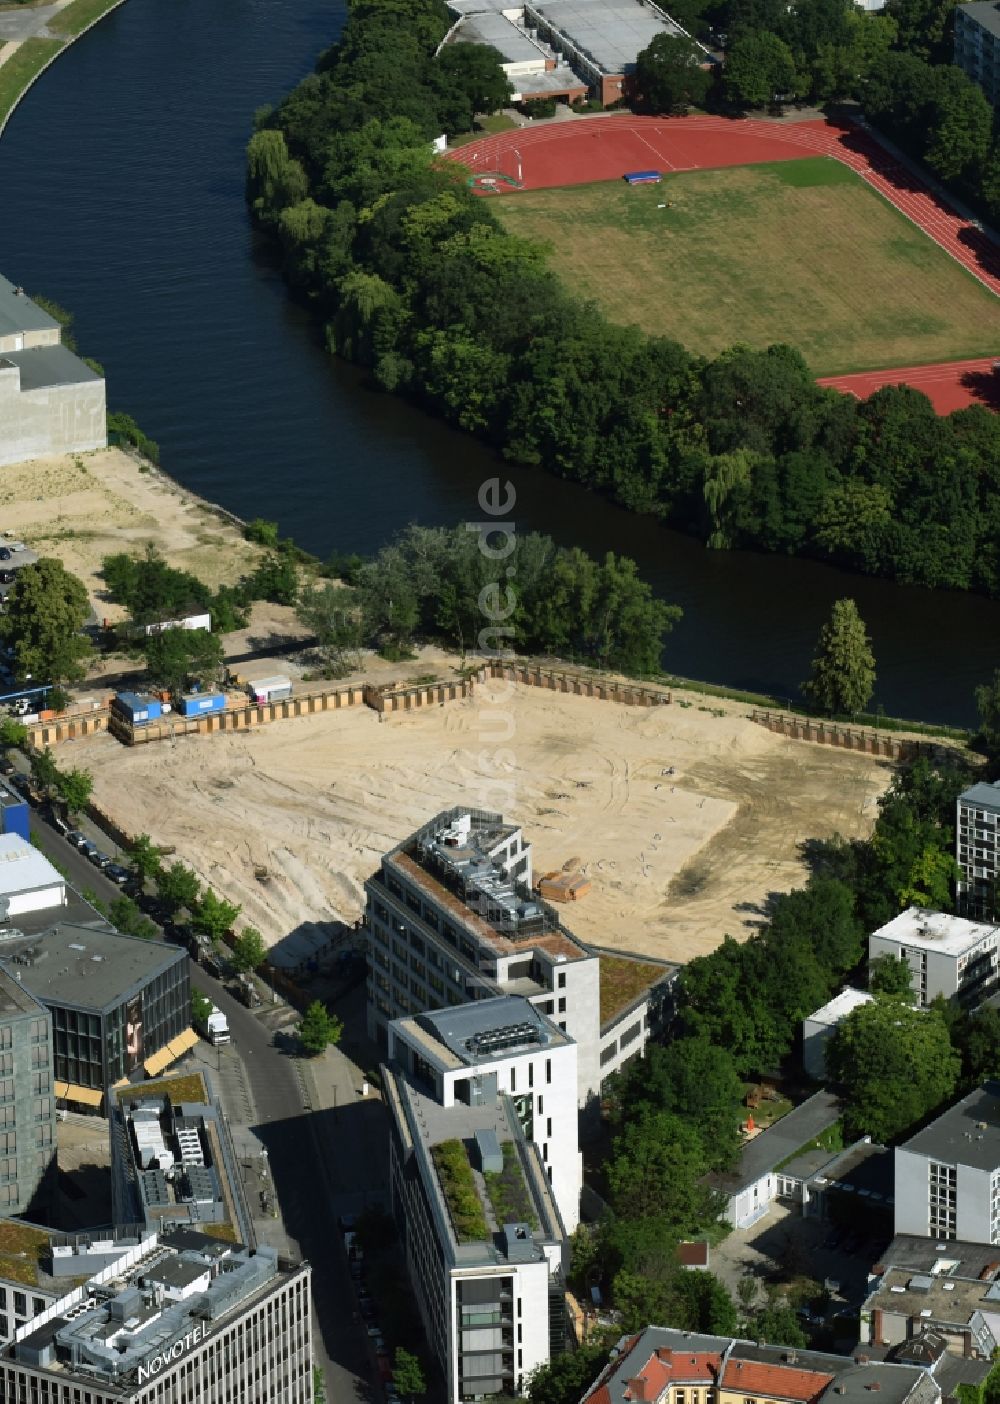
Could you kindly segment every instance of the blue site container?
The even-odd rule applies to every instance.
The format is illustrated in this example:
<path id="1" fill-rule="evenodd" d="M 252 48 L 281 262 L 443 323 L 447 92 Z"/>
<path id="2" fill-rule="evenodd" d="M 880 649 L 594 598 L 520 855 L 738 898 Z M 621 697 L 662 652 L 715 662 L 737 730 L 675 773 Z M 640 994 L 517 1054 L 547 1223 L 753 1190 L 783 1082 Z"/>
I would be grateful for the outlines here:
<path id="1" fill-rule="evenodd" d="M 162 717 L 162 705 L 159 699 L 130 692 L 123 692 L 116 695 L 113 705 L 134 727 Z"/>
<path id="2" fill-rule="evenodd" d="M 189 716 L 220 712 L 225 709 L 226 702 L 223 694 L 213 693 L 190 693 L 181 697 L 178 706 L 178 710 L 182 716 Z"/>
<path id="3" fill-rule="evenodd" d="M 5 785 L 0 793 L 0 828 L 4 834 L 15 834 L 30 842 L 29 819 L 29 811 L 28 804 L 12 786 Z"/>

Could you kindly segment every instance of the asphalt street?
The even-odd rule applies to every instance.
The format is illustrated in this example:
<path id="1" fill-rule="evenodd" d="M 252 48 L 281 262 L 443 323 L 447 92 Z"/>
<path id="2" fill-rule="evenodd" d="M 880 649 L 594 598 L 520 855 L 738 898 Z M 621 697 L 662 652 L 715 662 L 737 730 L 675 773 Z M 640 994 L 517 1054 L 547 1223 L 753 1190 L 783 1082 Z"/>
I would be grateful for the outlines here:
<path id="1" fill-rule="evenodd" d="M 370 1357 L 365 1329 L 356 1310 L 337 1220 L 340 1211 L 327 1160 L 329 1148 L 317 1125 L 318 1117 L 305 1110 L 303 1086 L 289 1040 L 275 1042 L 272 1029 L 231 995 L 226 987 L 192 962 L 192 981 L 226 1013 L 232 1034 L 232 1049 L 242 1062 L 255 1114 L 242 1122 L 266 1148 L 272 1178 L 287 1236 L 296 1253 L 313 1265 L 312 1289 L 315 1309 L 314 1358 L 326 1377 L 329 1400 L 373 1399 Z M 120 890 L 53 828 L 32 811 L 31 832 L 43 852 L 67 874 L 69 882 L 80 891 L 89 890 L 105 903 L 113 900 Z M 102 837 L 101 849 L 113 856 L 116 847 Z M 83 826 L 97 841 L 100 833 L 89 823 Z"/>

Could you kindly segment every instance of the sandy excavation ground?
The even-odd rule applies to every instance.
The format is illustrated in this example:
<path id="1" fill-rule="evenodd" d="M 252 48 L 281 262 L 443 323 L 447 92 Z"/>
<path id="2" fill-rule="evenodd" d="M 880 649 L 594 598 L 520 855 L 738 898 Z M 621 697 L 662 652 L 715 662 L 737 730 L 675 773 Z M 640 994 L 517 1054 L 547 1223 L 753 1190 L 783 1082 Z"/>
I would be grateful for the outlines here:
<path id="1" fill-rule="evenodd" d="M 596 944 L 682 961 L 713 949 L 726 933 L 743 938 L 755 927 L 767 895 L 803 883 L 806 873 L 797 846 L 807 837 L 868 834 L 890 767 L 867 757 L 780 738 L 748 720 L 743 707 L 704 700 L 650 710 L 520 688 L 491 700 L 494 683 L 462 702 L 383 719 L 366 707 L 276 723 L 250 733 L 184 738 L 127 750 L 105 735 L 73 746 L 73 760 L 94 772 L 96 798 L 131 832 L 145 831 L 169 845 L 219 892 L 242 904 L 244 916 L 273 944 L 302 923 L 357 919 L 363 904 L 363 882 L 386 850 L 441 809 L 462 802 L 500 810 L 520 821 L 534 845 L 536 875 L 576 859 L 593 884 L 591 895 L 562 909 L 570 929 Z M 254 865 L 266 865 L 272 875 L 266 886 L 254 880 Z"/>
<path id="2" fill-rule="evenodd" d="M 0 529 L 11 531 L 38 554 L 55 556 L 86 585 L 97 617 L 117 621 L 125 611 L 106 600 L 99 572 L 103 557 L 119 551 L 141 552 L 152 541 L 173 566 L 189 570 L 211 586 L 234 582 L 253 567 L 260 552 L 244 540 L 237 525 L 199 501 L 153 467 L 141 472 L 139 462 L 119 449 L 110 449 L 92 453 L 54 457 L 5 466 L 0 479 Z"/>

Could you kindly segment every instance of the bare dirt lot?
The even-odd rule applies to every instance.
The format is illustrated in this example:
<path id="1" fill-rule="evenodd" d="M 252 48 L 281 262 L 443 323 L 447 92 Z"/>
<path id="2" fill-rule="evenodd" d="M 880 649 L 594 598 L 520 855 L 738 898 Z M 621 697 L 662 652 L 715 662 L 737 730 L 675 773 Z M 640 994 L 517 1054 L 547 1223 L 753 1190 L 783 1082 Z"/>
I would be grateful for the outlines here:
<path id="1" fill-rule="evenodd" d="M 271 945 L 302 923 L 358 917 L 363 905 L 363 882 L 388 848 L 443 808 L 462 803 L 501 810 L 521 822 L 534 845 L 535 875 L 575 860 L 593 882 L 591 895 L 564 908 L 566 924 L 595 944 L 683 961 L 714 948 L 725 934 L 749 935 L 769 894 L 796 886 L 806 878 L 798 844 L 808 837 L 868 834 L 891 771 L 883 761 L 780 738 L 748 720 L 742 706 L 699 699 L 651 710 L 497 684 L 480 687 L 471 700 L 383 719 L 366 707 L 279 722 L 253 732 L 179 739 L 126 750 L 106 735 L 74 746 L 73 763 L 86 765 L 95 776 L 95 798 L 128 829 L 171 845 L 218 891 L 243 904 L 243 919 L 259 927 Z M 266 865 L 272 876 L 266 886 L 254 880 L 254 865 Z"/>
<path id="2" fill-rule="evenodd" d="M 122 609 L 106 600 L 99 572 L 103 557 L 121 551 L 141 552 L 152 541 L 173 566 L 191 571 L 211 587 L 234 582 L 242 574 L 252 570 L 261 552 L 243 540 L 238 526 L 193 497 L 166 476 L 115 448 L 92 453 L 48 458 L 5 466 L 0 483 L 0 528 L 13 532 L 38 554 L 55 556 L 85 583 L 98 618 L 121 619 Z"/>

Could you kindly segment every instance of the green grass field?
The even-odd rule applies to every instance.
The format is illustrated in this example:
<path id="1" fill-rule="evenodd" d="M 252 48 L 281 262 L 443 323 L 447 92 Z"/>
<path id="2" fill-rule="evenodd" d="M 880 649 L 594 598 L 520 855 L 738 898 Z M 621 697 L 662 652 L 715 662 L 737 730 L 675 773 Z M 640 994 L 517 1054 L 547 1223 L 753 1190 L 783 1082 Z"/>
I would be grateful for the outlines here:
<path id="1" fill-rule="evenodd" d="M 0 68 L 0 124 L 1 126 L 23 91 L 51 58 L 63 45 L 63 40 L 31 38 L 22 43 Z"/>
<path id="2" fill-rule="evenodd" d="M 551 245 L 551 265 L 575 291 L 599 303 L 609 318 L 677 339 L 691 350 L 711 355 L 738 341 L 761 347 L 780 340 L 799 347 L 816 375 L 994 355 L 1000 342 L 1000 301 L 844 165 L 823 156 L 796 161 L 667 175 L 659 186 L 629 187 L 619 182 L 520 193 L 492 201 L 491 208 L 512 232 Z"/>
<path id="3" fill-rule="evenodd" d="M 117 4 L 119 0 L 74 0 L 47 25 L 52 32 L 72 36 L 77 35 Z"/>

